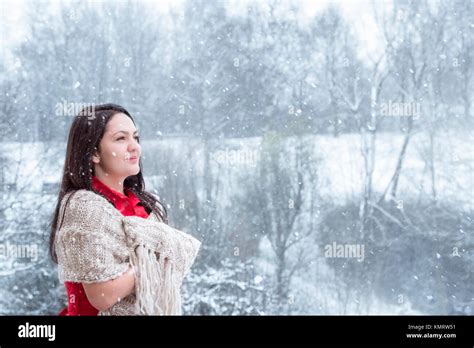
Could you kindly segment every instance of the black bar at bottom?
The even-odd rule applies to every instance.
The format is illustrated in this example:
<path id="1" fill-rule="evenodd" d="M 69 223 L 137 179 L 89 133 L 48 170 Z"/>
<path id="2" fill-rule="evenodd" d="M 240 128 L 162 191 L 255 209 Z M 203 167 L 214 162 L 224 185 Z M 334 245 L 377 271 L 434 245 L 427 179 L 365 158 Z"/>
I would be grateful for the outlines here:
<path id="1" fill-rule="evenodd" d="M 472 316 L 182 316 L 152 317 L 69 317 L 47 316 L 2 316 L 0 320 L 0 346 L 4 348 L 10 345 L 37 344 L 45 345 L 94 344 L 106 345 L 111 344 L 158 344 L 240 344 L 283 344 L 287 345 L 304 344 L 336 344 L 343 345 L 366 344 L 418 345 L 474 346 L 474 321 Z"/>

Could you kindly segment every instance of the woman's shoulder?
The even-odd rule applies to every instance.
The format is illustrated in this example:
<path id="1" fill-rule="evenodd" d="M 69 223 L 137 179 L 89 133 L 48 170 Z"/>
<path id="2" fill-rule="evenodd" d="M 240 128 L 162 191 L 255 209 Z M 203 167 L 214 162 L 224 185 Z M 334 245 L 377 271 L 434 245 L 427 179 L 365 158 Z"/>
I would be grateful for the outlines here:
<path id="1" fill-rule="evenodd" d="M 61 201 L 61 210 L 71 211 L 75 211 L 79 210 L 83 212 L 86 211 L 99 211 L 108 213 L 115 216 L 120 216 L 120 214 L 110 202 L 105 198 L 99 194 L 93 191 L 85 189 L 81 189 L 77 190 L 71 191 L 64 195 Z"/>
<path id="2" fill-rule="evenodd" d="M 68 199 L 72 200 L 85 201 L 107 201 L 105 198 L 95 192 L 91 190 L 83 189 L 78 189 L 80 190 L 75 190 L 71 191 L 64 195 L 63 200 L 67 200 Z"/>
<path id="3" fill-rule="evenodd" d="M 98 233 L 104 233 L 109 232 L 110 235 L 120 234 L 120 230 L 122 225 L 121 219 L 122 219 L 121 213 L 108 201 L 103 197 L 96 193 L 89 190 L 80 189 L 66 194 L 61 201 L 58 238 L 60 239 L 66 236 L 84 233 L 92 235 Z"/>

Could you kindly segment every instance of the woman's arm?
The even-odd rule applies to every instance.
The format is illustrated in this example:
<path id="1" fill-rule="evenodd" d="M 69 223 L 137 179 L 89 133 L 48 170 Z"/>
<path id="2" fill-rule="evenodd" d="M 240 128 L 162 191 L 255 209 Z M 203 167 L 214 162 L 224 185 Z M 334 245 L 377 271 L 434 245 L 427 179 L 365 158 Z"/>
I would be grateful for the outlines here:
<path id="1" fill-rule="evenodd" d="M 107 281 L 94 283 L 83 283 L 84 290 L 89 301 L 94 307 L 100 311 L 104 311 L 134 291 L 135 287 L 135 277 L 133 268 L 131 267 L 122 275 L 115 279 Z"/>

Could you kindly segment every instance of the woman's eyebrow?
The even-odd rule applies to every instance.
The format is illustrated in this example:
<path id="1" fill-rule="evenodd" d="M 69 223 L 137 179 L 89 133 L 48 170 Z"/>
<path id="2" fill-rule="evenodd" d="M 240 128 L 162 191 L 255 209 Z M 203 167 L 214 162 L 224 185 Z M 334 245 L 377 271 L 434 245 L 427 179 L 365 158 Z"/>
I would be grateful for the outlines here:
<path id="1" fill-rule="evenodd" d="M 130 134 L 128 133 L 130 132 L 121 130 L 119 131 L 118 131 L 112 135 L 116 135 L 116 134 L 121 132 L 126 134 Z M 137 130 L 133 132 L 135 133 L 134 134 L 138 133 L 138 130 Z"/>

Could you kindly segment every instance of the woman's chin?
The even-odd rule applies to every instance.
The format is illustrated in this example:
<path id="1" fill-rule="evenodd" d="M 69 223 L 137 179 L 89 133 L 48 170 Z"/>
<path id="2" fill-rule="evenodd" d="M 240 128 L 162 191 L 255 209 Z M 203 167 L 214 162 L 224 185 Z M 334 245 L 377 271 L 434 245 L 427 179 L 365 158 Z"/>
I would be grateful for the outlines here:
<path id="1" fill-rule="evenodd" d="M 123 172 L 120 176 L 123 176 L 127 178 L 131 176 L 133 176 L 137 175 L 140 171 L 139 167 L 137 170 L 128 170 L 127 172 Z"/>
<path id="2" fill-rule="evenodd" d="M 136 175 L 140 172 L 140 168 L 137 166 L 136 170 L 132 171 L 130 175 Z"/>

